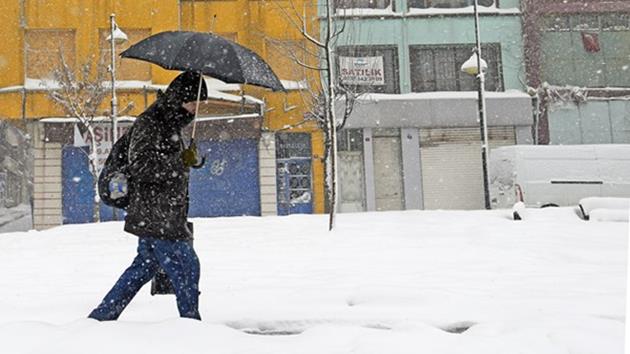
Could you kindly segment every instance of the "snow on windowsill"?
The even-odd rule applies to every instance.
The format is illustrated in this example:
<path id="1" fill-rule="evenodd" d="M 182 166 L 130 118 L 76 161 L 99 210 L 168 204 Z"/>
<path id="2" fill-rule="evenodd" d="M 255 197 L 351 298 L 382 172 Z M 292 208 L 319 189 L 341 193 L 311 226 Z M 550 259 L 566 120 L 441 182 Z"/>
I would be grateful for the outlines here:
<path id="1" fill-rule="evenodd" d="M 197 118 L 198 122 L 212 121 L 219 120 L 226 120 L 229 122 L 232 120 L 238 119 L 257 118 L 261 116 L 257 113 L 249 113 L 245 114 L 232 115 L 216 116 L 203 116 L 201 115 Z M 81 121 L 77 118 L 73 117 L 52 117 L 48 118 L 43 118 L 38 121 L 44 123 L 56 123 L 60 124 L 67 123 L 78 123 Z M 106 123 L 111 122 L 111 118 L 108 116 L 99 116 L 89 120 L 94 123 Z M 121 116 L 116 118 L 119 123 L 133 123 L 136 119 L 136 117 L 128 116 Z"/>
<path id="2" fill-rule="evenodd" d="M 242 102 L 243 98 L 245 98 L 245 104 L 263 104 L 265 103 L 261 100 L 252 96 L 247 95 L 241 96 L 227 93 L 211 89 L 208 89 L 208 98 L 211 99 L 222 100 L 232 102 Z"/>
<path id="3" fill-rule="evenodd" d="M 207 85 L 208 90 L 207 91 L 208 95 L 208 99 L 220 100 L 232 102 L 241 102 L 243 96 L 245 99 L 245 104 L 263 104 L 263 101 L 255 97 L 247 95 L 242 96 L 228 93 L 220 91 L 215 88 L 218 86 L 213 86 Z M 167 89 L 168 85 L 152 85 L 151 88 L 156 90 L 159 89 L 163 91 Z M 209 81 L 206 79 L 206 83 Z"/>
<path id="4" fill-rule="evenodd" d="M 357 100 L 362 101 L 371 101 L 375 102 L 382 101 L 405 100 L 441 99 L 477 99 L 478 94 L 477 91 L 439 91 L 435 92 L 426 92 L 416 93 L 394 94 L 370 93 L 359 96 Z M 516 90 L 510 90 L 503 92 L 485 92 L 485 98 L 531 98 L 528 94 L 524 92 Z"/>
<path id="5" fill-rule="evenodd" d="M 472 6 L 461 8 L 426 8 L 428 9 L 420 8 L 409 8 L 407 14 L 410 15 L 424 15 L 428 16 L 441 15 L 445 15 L 474 14 L 474 7 Z M 483 6 L 478 6 L 478 12 L 481 14 L 502 14 L 517 15 L 521 13 L 518 8 L 497 8 L 496 5 L 487 7 Z"/>
<path id="6" fill-rule="evenodd" d="M 393 16 L 400 15 L 399 13 L 395 13 L 392 9 L 391 3 L 388 7 L 382 9 L 360 8 L 338 9 L 336 11 L 336 16 L 344 17 L 361 16 Z"/>
<path id="7" fill-rule="evenodd" d="M 239 91 L 241 90 L 241 86 L 240 84 L 236 84 L 226 83 L 220 80 L 213 78 L 208 77 L 204 77 L 204 79 L 206 83 L 207 88 L 210 89 L 218 91 Z"/>
<path id="8" fill-rule="evenodd" d="M 129 80 L 116 80 L 116 88 L 125 89 L 140 89 L 147 88 L 156 90 L 159 89 L 165 89 L 168 85 L 163 85 L 155 84 L 151 81 Z M 24 88 L 27 90 L 36 90 L 57 89 L 61 87 L 57 81 L 50 79 L 40 79 L 26 78 Z M 241 89 L 241 85 L 237 84 L 229 84 L 217 79 L 209 78 L 205 78 L 207 88 L 219 91 L 238 91 Z M 102 82 L 103 87 L 107 88 L 111 88 L 111 81 L 107 80 Z M 0 90 L 8 90 L 21 89 L 23 86 L 17 86 L 13 87 L 8 87 Z"/>
<path id="9" fill-rule="evenodd" d="M 125 80 L 124 80 L 116 80 L 116 89 L 136 89 L 151 88 L 154 86 L 152 81 Z M 111 81 L 103 81 L 102 86 L 106 88 L 111 89 Z"/>
<path id="10" fill-rule="evenodd" d="M 235 84 L 227 84 L 219 80 L 211 78 L 205 78 L 208 89 L 208 98 L 233 102 L 242 102 L 242 96 L 225 93 L 218 89 L 234 91 L 239 91 L 241 85 Z M 124 80 L 116 80 L 116 89 L 142 89 L 146 88 L 152 90 L 165 90 L 168 85 L 162 85 L 154 84 L 150 81 Z M 34 79 L 26 78 L 23 88 L 27 90 L 52 90 L 59 89 L 60 85 L 57 81 L 48 79 Z M 244 95 L 246 104 L 263 104 L 263 101 L 252 96 Z M 0 93 L 5 92 L 15 92 L 21 90 L 23 86 L 13 86 L 0 89 Z M 111 81 L 103 81 L 102 86 L 111 90 Z M 301 82 L 294 83 L 287 81 L 290 86 L 300 87 Z"/>
<path id="11" fill-rule="evenodd" d="M 470 15 L 474 14 L 474 7 L 470 6 L 462 8 L 410 8 L 405 12 L 393 12 L 391 5 L 386 8 L 382 9 L 352 8 L 350 9 L 337 9 L 336 16 L 341 17 L 374 17 L 381 16 L 394 17 L 417 16 L 457 15 Z M 489 7 L 481 6 L 478 9 L 480 14 L 514 15 L 518 15 L 522 12 L 517 8 L 498 8 L 494 5 Z"/>
<path id="12" fill-rule="evenodd" d="M 59 83 L 55 80 L 47 79 L 38 79 L 26 78 L 25 81 L 24 88 L 27 90 L 40 90 L 59 89 L 60 87 Z"/>
<path id="13" fill-rule="evenodd" d="M 26 78 L 24 88 L 27 90 L 55 90 L 61 88 L 61 87 L 58 81 L 51 79 L 40 79 Z M 146 87 L 151 88 L 154 86 L 151 81 L 122 80 L 116 80 L 116 88 L 121 89 L 142 89 Z M 104 81 L 100 84 L 105 88 L 111 89 L 111 81 Z"/>
<path id="14" fill-rule="evenodd" d="M 44 123 L 78 123 L 81 121 L 75 117 L 50 117 L 46 118 L 39 119 L 39 122 Z M 91 119 L 90 121 L 96 123 L 110 122 L 111 118 L 108 116 L 99 116 Z M 136 118 L 132 116 L 119 116 L 116 118 L 118 122 L 133 122 Z"/>

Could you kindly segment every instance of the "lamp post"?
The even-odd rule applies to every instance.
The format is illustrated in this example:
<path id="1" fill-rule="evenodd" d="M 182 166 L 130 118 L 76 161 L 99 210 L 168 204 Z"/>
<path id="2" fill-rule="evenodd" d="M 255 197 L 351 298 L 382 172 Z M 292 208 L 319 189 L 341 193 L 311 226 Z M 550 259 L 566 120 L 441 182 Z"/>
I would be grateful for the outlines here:
<path id="1" fill-rule="evenodd" d="M 482 145 L 482 164 L 483 176 L 485 209 L 491 209 L 489 191 L 488 164 L 488 139 L 486 115 L 485 88 L 485 70 L 487 66 L 486 62 L 481 57 L 481 49 L 478 4 L 478 0 L 474 0 L 474 16 L 476 44 L 474 52 L 470 59 L 462 65 L 461 70 L 469 74 L 474 75 L 478 78 L 478 113 Z"/>
<path id="2" fill-rule="evenodd" d="M 111 79 L 111 114 L 112 134 L 111 139 L 112 148 L 118 138 L 117 111 L 116 82 L 116 60 L 115 45 L 123 43 L 128 40 L 127 36 L 117 25 L 115 19 L 115 14 L 110 14 L 110 34 L 107 38 L 111 46 L 111 63 L 110 67 Z M 116 208 L 113 208 L 113 216 L 114 220 L 118 220 Z"/>
<path id="3" fill-rule="evenodd" d="M 127 36 L 117 25 L 115 21 L 115 14 L 110 14 L 110 34 L 107 38 L 111 46 L 111 63 L 110 67 L 111 79 L 111 112 L 112 134 L 112 146 L 116 142 L 118 137 L 117 114 L 117 109 L 116 84 L 116 60 L 115 45 L 123 43 L 128 40 Z"/>

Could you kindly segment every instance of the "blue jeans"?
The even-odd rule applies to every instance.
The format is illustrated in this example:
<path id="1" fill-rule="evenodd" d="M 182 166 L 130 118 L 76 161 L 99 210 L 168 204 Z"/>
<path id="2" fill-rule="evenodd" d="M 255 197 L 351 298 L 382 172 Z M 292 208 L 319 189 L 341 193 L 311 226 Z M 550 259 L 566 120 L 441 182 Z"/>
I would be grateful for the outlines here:
<path id="1" fill-rule="evenodd" d="M 92 311 L 88 317 L 101 321 L 116 320 L 144 284 L 148 282 L 153 278 L 160 267 L 164 270 L 171 282 L 175 291 L 179 313 L 181 317 L 191 318 L 201 320 L 198 308 L 200 268 L 199 261 L 191 242 L 182 240 L 163 240 L 143 237 L 139 239 L 137 254 L 132 264 L 125 271 L 97 308 Z"/>

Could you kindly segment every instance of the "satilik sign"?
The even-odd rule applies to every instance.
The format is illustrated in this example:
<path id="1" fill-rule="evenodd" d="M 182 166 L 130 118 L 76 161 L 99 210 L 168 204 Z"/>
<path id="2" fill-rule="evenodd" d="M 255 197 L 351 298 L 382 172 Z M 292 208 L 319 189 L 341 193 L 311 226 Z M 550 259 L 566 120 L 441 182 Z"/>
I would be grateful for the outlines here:
<path id="1" fill-rule="evenodd" d="M 340 70 L 339 75 L 341 83 L 348 85 L 385 85 L 383 58 L 382 56 L 377 56 L 375 57 L 339 57 Z"/>
<path id="2" fill-rule="evenodd" d="M 92 124 L 94 134 L 94 138 L 97 157 L 99 170 L 102 168 L 112 148 L 112 133 L 113 131 L 111 123 L 108 122 L 104 123 L 96 123 Z M 75 124 L 74 129 L 74 146 L 79 147 L 83 147 L 87 146 L 91 151 L 92 148 L 92 141 L 88 129 L 80 129 L 78 124 Z M 120 138 L 131 126 L 131 122 L 118 122 L 118 137 Z"/>

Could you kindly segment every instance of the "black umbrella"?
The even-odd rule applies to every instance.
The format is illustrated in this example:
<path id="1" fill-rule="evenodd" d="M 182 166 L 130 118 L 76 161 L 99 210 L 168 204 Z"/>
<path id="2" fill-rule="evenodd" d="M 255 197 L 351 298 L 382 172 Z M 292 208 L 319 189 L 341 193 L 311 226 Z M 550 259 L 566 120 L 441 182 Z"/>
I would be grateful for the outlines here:
<path id="1" fill-rule="evenodd" d="M 268 64 L 258 55 L 252 51 L 229 40 L 210 33 L 183 31 L 166 31 L 151 36 L 140 41 L 121 53 L 121 57 L 143 60 L 153 63 L 170 70 L 193 71 L 216 78 L 228 83 L 250 84 L 271 89 L 275 91 L 285 90 L 283 86 Z M 205 156 L 200 163 L 194 164 L 196 157 L 196 148 L 194 140 L 203 76 L 201 74 L 190 146 L 184 152 L 184 162 L 200 169 L 205 160 Z"/>
<path id="2" fill-rule="evenodd" d="M 187 71 L 196 71 L 229 83 L 251 84 L 271 89 L 275 91 L 284 90 L 283 86 L 268 64 L 258 55 L 252 51 L 236 43 L 216 35 L 209 33 L 182 31 L 169 31 L 156 34 L 142 40 L 121 53 L 122 57 L 144 60 L 161 66 L 165 69 Z"/>

